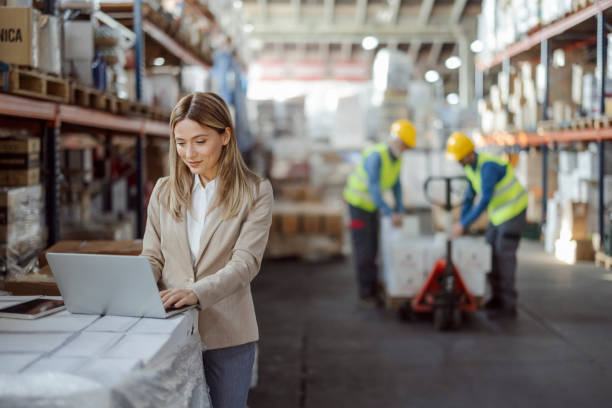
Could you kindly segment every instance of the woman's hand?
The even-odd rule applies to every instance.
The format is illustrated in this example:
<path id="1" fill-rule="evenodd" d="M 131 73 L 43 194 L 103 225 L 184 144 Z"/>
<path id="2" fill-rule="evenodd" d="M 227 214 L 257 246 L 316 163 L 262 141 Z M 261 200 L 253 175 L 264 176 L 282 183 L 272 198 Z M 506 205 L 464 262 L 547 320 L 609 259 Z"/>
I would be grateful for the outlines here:
<path id="1" fill-rule="evenodd" d="M 161 299 L 163 303 L 164 308 L 167 309 L 172 307 L 176 308 L 180 308 L 186 306 L 198 304 L 199 301 L 196 295 L 192 290 L 188 289 L 168 289 L 160 292 Z"/>

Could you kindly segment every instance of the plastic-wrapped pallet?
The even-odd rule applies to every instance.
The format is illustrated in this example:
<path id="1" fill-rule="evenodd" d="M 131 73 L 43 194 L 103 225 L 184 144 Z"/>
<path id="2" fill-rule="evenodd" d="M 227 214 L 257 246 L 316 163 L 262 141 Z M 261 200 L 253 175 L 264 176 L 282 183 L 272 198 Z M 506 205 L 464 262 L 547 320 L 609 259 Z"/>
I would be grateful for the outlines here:
<path id="1" fill-rule="evenodd" d="M 486 285 L 486 274 L 490 272 L 492 259 L 492 251 L 490 245 L 486 243 L 483 237 L 472 237 L 467 236 L 452 240 L 452 260 L 459 271 L 468 289 L 473 296 L 484 296 Z M 428 251 L 427 268 L 427 277 L 436 261 L 440 259 L 445 259 L 446 253 L 446 239 L 444 234 L 437 234 L 434 239 L 434 246 Z"/>
<path id="2" fill-rule="evenodd" d="M 42 247 L 42 185 L 14 188 L 0 188 L 0 275 L 14 275 L 25 274 L 36 270 L 38 253 Z"/>
<path id="3" fill-rule="evenodd" d="M 382 262 L 382 278 L 388 295 L 395 297 L 413 297 L 422 286 L 424 282 L 425 259 L 424 254 L 431 245 L 431 239 L 422 239 L 416 238 L 419 234 L 419 221 L 417 216 L 404 216 L 402 228 L 396 228 L 391 225 L 390 217 L 382 217 L 380 225 L 380 239 L 379 243 Z"/>
<path id="4" fill-rule="evenodd" d="M 419 292 L 437 261 L 445 258 L 446 248 L 445 234 L 439 234 L 434 236 L 417 238 L 412 235 L 417 230 L 418 220 L 409 222 L 400 229 L 393 229 L 388 218 L 381 221 L 381 238 L 380 243 L 383 266 L 382 278 L 389 296 L 398 297 L 413 297 Z M 490 247 L 483 238 L 462 237 L 453 241 L 453 261 L 458 269 L 469 291 L 475 296 L 485 296 L 486 274 L 490 271 L 492 254 Z"/>

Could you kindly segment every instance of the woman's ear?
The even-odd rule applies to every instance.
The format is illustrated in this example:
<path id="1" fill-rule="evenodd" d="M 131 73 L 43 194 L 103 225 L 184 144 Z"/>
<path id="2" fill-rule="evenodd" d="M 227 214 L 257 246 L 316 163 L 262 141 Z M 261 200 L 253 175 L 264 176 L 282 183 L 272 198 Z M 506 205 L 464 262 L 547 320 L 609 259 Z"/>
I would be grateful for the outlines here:
<path id="1" fill-rule="evenodd" d="M 222 141 L 224 146 L 228 145 L 230 141 L 231 137 L 231 129 L 230 127 L 226 127 L 224 132 L 223 135 L 223 139 Z"/>

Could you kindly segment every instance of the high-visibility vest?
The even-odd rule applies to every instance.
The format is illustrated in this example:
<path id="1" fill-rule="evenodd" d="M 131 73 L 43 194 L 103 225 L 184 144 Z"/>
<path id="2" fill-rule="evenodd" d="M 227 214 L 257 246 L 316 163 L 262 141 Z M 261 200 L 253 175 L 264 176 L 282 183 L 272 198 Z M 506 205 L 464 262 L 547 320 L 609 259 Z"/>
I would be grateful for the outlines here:
<path id="1" fill-rule="evenodd" d="M 348 178 L 347 184 L 344 190 L 343 195 L 346 201 L 353 206 L 369 212 L 375 212 L 377 207 L 369 193 L 368 184 L 368 175 L 364 167 L 365 161 L 370 155 L 376 152 L 380 154 L 381 160 L 380 178 L 379 182 L 381 189 L 389 189 L 393 187 L 397 181 L 399 177 L 401 166 L 401 157 L 397 158 L 395 161 L 391 158 L 387 144 L 381 143 L 366 148 L 362 153 L 362 158 L 360 163 Z"/>
<path id="2" fill-rule="evenodd" d="M 469 164 L 465 166 L 466 175 L 476 193 L 480 195 L 482 188 L 482 180 L 481 176 L 482 168 L 485 163 L 492 162 L 504 166 L 506 170 L 505 176 L 495 185 L 493 196 L 487 208 L 488 216 L 491 223 L 496 226 L 505 222 L 520 214 L 527 207 L 527 193 L 515 176 L 513 168 L 510 164 L 498 157 L 482 153 L 477 154 L 477 162 L 475 170 Z"/>

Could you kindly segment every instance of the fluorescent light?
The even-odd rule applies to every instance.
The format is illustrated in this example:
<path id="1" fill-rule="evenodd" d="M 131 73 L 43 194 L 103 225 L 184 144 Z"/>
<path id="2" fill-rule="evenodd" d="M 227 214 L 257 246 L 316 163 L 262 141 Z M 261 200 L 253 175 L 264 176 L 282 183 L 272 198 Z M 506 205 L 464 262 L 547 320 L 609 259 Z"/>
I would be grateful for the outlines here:
<path id="1" fill-rule="evenodd" d="M 158 57 L 153 60 L 153 65 L 156 66 L 163 66 L 165 63 L 165 59 L 162 57 Z"/>
<path id="2" fill-rule="evenodd" d="M 233 3 L 233 7 L 236 9 L 241 9 L 243 5 L 243 2 L 240 0 L 235 0 Z"/>
<path id="3" fill-rule="evenodd" d="M 471 51 L 475 53 L 479 53 L 483 51 L 484 47 L 483 43 L 479 40 L 476 40 L 472 42 L 470 46 Z"/>
<path id="4" fill-rule="evenodd" d="M 251 33 L 254 29 L 254 28 L 253 24 L 245 24 L 243 28 L 243 31 L 246 33 Z"/>
<path id="5" fill-rule="evenodd" d="M 438 72 L 434 70 L 428 70 L 425 74 L 425 80 L 430 83 L 434 83 L 438 81 L 440 78 L 440 76 Z"/>
<path id="6" fill-rule="evenodd" d="M 446 96 L 446 98 L 447 102 L 451 105 L 455 105 L 459 103 L 459 96 L 455 93 L 451 93 Z"/>
<path id="7" fill-rule="evenodd" d="M 366 50 L 372 50 L 376 48 L 378 46 L 379 42 L 377 38 L 372 36 L 366 36 L 362 41 L 362 47 Z"/>
<path id="8" fill-rule="evenodd" d="M 445 64 L 446 68 L 453 70 L 459 68 L 461 65 L 461 59 L 457 56 L 452 56 L 447 59 L 446 58 Z"/>

